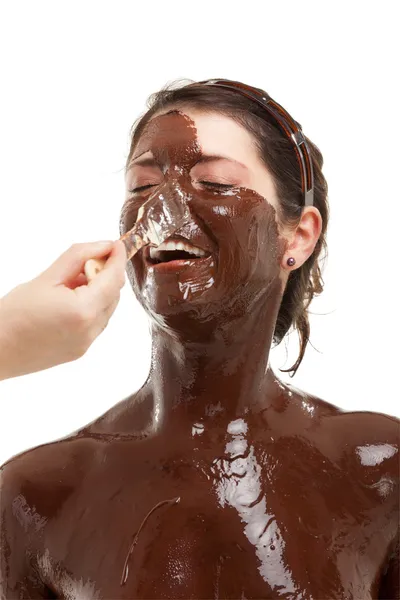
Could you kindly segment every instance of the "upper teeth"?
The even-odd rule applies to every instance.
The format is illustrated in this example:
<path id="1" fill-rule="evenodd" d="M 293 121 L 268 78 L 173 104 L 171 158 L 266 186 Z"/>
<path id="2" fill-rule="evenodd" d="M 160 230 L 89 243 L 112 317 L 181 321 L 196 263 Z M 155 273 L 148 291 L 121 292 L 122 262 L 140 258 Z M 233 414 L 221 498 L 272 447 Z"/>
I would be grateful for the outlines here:
<path id="1" fill-rule="evenodd" d="M 150 256 L 152 259 L 156 259 L 160 258 L 161 252 L 170 251 L 174 251 L 181 250 L 200 257 L 205 255 L 205 252 L 201 249 L 194 246 L 188 243 L 180 241 L 165 241 L 156 248 L 150 246 Z"/>

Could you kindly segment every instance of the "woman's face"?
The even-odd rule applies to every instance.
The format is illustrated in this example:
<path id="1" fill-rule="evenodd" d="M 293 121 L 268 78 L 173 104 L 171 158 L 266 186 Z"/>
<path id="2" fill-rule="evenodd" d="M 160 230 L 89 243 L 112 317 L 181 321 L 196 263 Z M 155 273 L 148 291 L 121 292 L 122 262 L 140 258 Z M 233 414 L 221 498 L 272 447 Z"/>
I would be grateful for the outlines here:
<path id="1" fill-rule="evenodd" d="M 133 258 L 128 268 L 129 276 L 137 297 L 151 315 L 160 321 L 172 315 L 187 312 L 204 321 L 222 313 L 234 316 L 241 312 L 251 310 L 254 302 L 266 301 L 270 296 L 274 300 L 282 294 L 284 277 L 280 267 L 286 244 L 285 238 L 279 235 L 276 212 L 278 201 L 272 177 L 258 155 L 254 140 L 250 133 L 231 118 L 215 113 L 206 113 L 191 109 L 179 109 L 155 116 L 148 124 L 141 136 L 132 155 L 126 178 L 126 197 L 121 220 L 121 233 L 128 231 L 135 223 L 139 209 L 146 201 L 166 203 L 177 193 L 187 203 L 192 219 L 157 249 L 144 248 Z"/>

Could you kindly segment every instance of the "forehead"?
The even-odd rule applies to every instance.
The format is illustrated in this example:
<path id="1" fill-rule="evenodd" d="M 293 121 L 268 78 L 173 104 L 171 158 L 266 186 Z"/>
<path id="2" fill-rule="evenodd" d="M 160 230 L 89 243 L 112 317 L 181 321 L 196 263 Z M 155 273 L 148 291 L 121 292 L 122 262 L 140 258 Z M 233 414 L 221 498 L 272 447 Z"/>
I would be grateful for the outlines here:
<path id="1" fill-rule="evenodd" d="M 212 155 L 221 155 L 245 164 L 259 159 L 254 138 L 246 129 L 232 118 L 215 112 L 204 112 L 198 109 L 186 108 L 175 109 L 171 107 L 168 112 L 154 116 L 148 123 L 139 140 L 133 153 L 132 161 L 144 152 L 165 149 L 171 151 L 175 148 L 180 151 L 176 158 L 182 157 L 182 151 L 186 154 L 198 153 Z"/>

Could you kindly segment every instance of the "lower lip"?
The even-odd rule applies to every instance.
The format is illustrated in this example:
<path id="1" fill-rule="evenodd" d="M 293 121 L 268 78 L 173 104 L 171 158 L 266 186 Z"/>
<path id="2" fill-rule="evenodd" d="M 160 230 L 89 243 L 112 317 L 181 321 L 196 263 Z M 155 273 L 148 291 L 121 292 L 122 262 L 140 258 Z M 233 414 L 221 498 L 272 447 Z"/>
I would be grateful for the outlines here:
<path id="1" fill-rule="evenodd" d="M 211 265 L 213 259 L 211 255 L 202 258 L 192 259 L 185 259 L 175 260 L 168 262 L 155 263 L 150 260 L 147 256 L 145 261 L 148 267 L 148 268 L 152 269 L 158 273 L 172 273 L 181 271 L 190 268 L 194 268 L 202 266 Z"/>

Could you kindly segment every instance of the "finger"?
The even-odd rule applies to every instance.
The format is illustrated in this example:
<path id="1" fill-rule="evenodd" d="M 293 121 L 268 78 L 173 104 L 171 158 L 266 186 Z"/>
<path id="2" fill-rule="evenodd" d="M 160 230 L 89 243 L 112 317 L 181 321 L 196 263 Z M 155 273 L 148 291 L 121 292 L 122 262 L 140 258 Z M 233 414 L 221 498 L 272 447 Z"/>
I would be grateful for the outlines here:
<path id="1" fill-rule="evenodd" d="M 107 258 L 94 259 L 92 258 L 87 261 L 84 266 L 84 272 L 87 278 L 88 282 L 92 280 L 104 267 L 107 260 Z"/>
<path id="2" fill-rule="evenodd" d="M 74 244 L 55 261 L 47 270 L 42 273 L 41 277 L 45 278 L 55 284 L 62 284 L 73 279 L 83 272 L 85 262 L 91 258 L 98 258 L 106 255 L 111 252 L 114 244 L 111 240 L 106 242 L 98 242 L 79 244 Z"/>
<path id="3" fill-rule="evenodd" d="M 127 256 L 125 244 L 122 241 L 118 240 L 113 243 L 112 251 L 104 267 L 103 271 L 110 270 L 116 270 L 120 274 L 121 280 L 121 288 L 125 281 L 125 271 L 127 259 Z"/>
<path id="4" fill-rule="evenodd" d="M 88 281 L 86 276 L 84 273 L 80 273 L 79 275 L 71 279 L 64 282 L 64 285 L 70 289 L 73 290 L 80 286 L 87 285 Z"/>
<path id="5" fill-rule="evenodd" d="M 114 244 L 112 252 L 103 269 L 89 283 L 87 287 L 87 296 L 86 301 L 93 304 L 97 311 L 103 310 L 113 302 L 118 297 L 119 293 L 125 282 L 125 270 L 127 258 L 124 244 L 119 241 Z"/>

